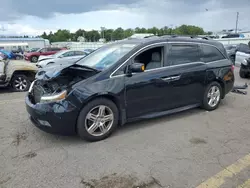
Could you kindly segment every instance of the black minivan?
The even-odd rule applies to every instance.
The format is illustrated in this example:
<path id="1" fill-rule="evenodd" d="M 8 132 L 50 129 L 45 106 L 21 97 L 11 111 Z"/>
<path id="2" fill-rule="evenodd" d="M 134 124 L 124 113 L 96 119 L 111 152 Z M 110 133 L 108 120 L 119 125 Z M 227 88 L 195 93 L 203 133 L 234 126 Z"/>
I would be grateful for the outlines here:
<path id="1" fill-rule="evenodd" d="M 39 128 L 46 132 L 55 133 L 66 135 L 77 134 L 82 138 L 89 141 L 98 141 L 106 138 L 116 129 L 117 125 L 121 125 L 131 121 L 155 117 L 177 112 L 200 106 L 209 111 L 216 109 L 225 95 L 232 90 L 234 83 L 234 67 L 228 57 L 224 46 L 220 43 L 212 40 L 198 39 L 187 37 L 154 37 L 152 38 L 124 40 L 103 46 L 87 56 L 74 63 L 66 63 L 56 66 L 52 66 L 42 69 L 37 72 L 36 79 L 32 84 L 26 97 L 26 107 L 32 122 Z"/>

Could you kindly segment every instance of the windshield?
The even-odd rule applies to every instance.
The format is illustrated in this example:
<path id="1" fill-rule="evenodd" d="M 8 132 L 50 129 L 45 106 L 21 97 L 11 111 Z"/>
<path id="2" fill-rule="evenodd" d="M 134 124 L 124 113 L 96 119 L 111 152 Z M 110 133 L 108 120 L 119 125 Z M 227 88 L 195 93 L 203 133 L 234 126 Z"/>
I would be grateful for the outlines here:
<path id="1" fill-rule="evenodd" d="M 136 45 L 137 44 L 116 44 L 114 45 L 101 47 L 101 48 L 89 54 L 89 55 L 77 62 L 77 64 L 86 66 L 99 70 L 104 70 L 113 65 L 126 54 L 133 49 Z"/>
<path id="2" fill-rule="evenodd" d="M 40 52 L 40 50 L 44 49 L 42 48 L 37 48 L 39 49 L 33 48 L 35 49 L 31 49 L 30 52 Z"/>

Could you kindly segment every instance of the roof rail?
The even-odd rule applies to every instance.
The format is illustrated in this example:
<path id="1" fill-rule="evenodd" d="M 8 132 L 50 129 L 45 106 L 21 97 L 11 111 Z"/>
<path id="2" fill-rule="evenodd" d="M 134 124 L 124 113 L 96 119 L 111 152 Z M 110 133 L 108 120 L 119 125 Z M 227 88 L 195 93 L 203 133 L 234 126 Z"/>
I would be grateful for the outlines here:
<path id="1" fill-rule="evenodd" d="M 210 38 L 208 37 L 203 37 L 195 35 L 164 35 L 160 37 L 169 38 L 178 38 L 176 37 L 180 38 L 178 37 L 183 38 L 192 38 L 199 39 L 210 40 Z"/>

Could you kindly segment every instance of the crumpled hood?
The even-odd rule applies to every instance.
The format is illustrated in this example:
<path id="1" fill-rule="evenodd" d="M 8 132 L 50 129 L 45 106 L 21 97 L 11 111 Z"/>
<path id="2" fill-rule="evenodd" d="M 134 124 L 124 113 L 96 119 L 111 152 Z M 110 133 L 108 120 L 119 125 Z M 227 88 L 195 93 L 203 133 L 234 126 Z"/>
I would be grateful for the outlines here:
<path id="1" fill-rule="evenodd" d="M 62 71 L 69 69 L 73 67 L 82 69 L 84 71 L 95 71 L 93 68 L 93 70 L 86 68 L 85 67 L 78 64 L 77 64 L 70 62 L 66 62 L 62 64 L 50 65 L 38 70 L 37 75 L 36 73 L 35 79 L 47 81 L 50 80 L 52 80 L 60 75 L 61 75 Z"/>

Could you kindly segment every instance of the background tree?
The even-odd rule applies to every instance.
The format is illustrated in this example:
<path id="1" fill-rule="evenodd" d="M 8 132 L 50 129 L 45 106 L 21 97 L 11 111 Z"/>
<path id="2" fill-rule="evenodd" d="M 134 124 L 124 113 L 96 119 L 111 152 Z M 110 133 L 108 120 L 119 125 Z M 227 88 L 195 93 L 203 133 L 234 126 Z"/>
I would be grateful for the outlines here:
<path id="1" fill-rule="evenodd" d="M 149 28 L 143 28 L 137 27 L 133 29 L 129 28 L 130 29 L 124 29 L 120 27 L 116 29 L 105 29 L 104 32 L 104 38 L 108 41 L 112 41 L 119 40 L 130 37 L 131 36 L 136 33 L 151 33 L 158 36 L 175 34 L 176 35 L 210 35 L 213 33 L 211 32 L 207 32 L 207 33 L 200 27 L 192 25 L 185 25 L 185 24 L 178 27 L 172 28 L 167 27 L 167 26 L 160 28 L 155 27 Z M 41 36 L 42 38 L 50 40 L 52 42 L 73 41 L 77 41 L 78 37 L 84 37 L 86 41 L 93 42 L 99 41 L 99 39 L 103 37 L 101 31 L 94 30 L 88 31 L 83 30 L 85 29 L 79 29 L 75 32 L 71 34 L 69 30 L 62 29 L 64 30 L 59 29 L 59 30 L 55 32 L 56 33 L 50 32 L 48 35 L 45 31 Z"/>

